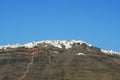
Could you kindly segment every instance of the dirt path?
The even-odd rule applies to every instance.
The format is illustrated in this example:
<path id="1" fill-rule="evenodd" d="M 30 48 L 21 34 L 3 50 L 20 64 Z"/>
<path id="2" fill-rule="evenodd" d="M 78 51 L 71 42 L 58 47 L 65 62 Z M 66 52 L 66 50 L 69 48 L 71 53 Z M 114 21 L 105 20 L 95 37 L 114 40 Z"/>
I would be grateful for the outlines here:
<path id="1" fill-rule="evenodd" d="M 34 61 L 34 57 L 37 55 L 34 53 L 33 52 L 33 56 L 32 56 L 30 61 L 27 66 L 25 71 L 22 77 L 17 80 L 23 80 L 26 76 L 30 69 L 30 68 L 32 65 Z"/>

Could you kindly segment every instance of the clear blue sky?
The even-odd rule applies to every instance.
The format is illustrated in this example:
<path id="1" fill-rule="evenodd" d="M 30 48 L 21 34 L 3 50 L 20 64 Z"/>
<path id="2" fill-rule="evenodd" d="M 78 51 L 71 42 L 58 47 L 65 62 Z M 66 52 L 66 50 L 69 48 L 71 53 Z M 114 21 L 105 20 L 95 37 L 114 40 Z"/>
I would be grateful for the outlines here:
<path id="1" fill-rule="evenodd" d="M 104 49 L 112 49 L 116 51 L 120 51 L 120 0 L 0 0 L 0 45 L 8 44 L 8 43 L 12 44 L 17 43 L 24 43 L 33 41 L 46 40 L 59 40 L 57 39 L 64 40 L 72 40 L 70 39 L 82 40 L 90 43 L 98 47 L 100 47 Z"/>

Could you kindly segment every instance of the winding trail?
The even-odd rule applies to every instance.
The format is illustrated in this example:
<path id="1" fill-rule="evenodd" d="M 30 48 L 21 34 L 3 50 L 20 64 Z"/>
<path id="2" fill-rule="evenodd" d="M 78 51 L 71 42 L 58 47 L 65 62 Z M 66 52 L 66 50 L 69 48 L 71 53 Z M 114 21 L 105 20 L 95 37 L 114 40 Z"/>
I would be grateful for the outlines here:
<path id="1" fill-rule="evenodd" d="M 34 57 L 36 56 L 35 52 L 34 52 L 31 58 L 31 60 L 27 66 L 26 68 L 27 68 L 24 73 L 22 77 L 17 80 L 23 80 L 26 76 L 30 69 L 30 68 L 34 61 Z"/>

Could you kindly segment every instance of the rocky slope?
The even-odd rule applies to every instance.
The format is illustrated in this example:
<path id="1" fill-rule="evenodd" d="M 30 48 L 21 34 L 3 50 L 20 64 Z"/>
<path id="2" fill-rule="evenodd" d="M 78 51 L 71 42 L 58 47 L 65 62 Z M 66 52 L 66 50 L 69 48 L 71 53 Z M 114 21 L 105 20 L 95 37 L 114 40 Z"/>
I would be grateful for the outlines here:
<path id="1" fill-rule="evenodd" d="M 92 45 L 82 41 L 69 40 L 65 40 L 63 41 L 57 40 L 51 41 L 47 40 L 47 41 L 34 42 L 25 44 L 23 45 L 18 44 L 16 45 L 12 45 L 0 46 L 0 80 L 120 80 L 120 58 L 119 53 L 115 52 L 102 50 L 99 48 L 92 46 Z"/>

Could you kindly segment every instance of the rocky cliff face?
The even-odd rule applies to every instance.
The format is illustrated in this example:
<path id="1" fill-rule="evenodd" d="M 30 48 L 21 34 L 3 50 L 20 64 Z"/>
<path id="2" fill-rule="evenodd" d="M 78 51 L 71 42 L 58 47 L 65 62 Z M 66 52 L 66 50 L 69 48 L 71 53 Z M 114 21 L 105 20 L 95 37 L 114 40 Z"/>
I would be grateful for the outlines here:
<path id="1" fill-rule="evenodd" d="M 104 51 L 103 51 L 99 48 L 93 46 L 87 43 L 80 41 L 42 41 L 44 42 L 30 43 L 23 46 L 21 45 L 17 46 L 11 46 L 13 47 L 7 46 L 1 47 L 0 52 L 0 80 L 120 80 L 120 56 L 117 54 L 108 54 Z"/>

